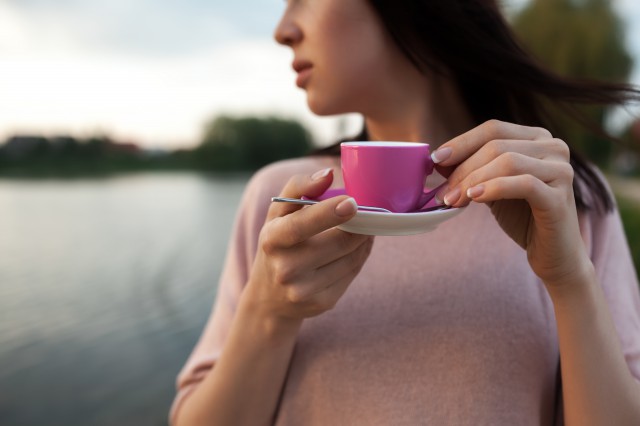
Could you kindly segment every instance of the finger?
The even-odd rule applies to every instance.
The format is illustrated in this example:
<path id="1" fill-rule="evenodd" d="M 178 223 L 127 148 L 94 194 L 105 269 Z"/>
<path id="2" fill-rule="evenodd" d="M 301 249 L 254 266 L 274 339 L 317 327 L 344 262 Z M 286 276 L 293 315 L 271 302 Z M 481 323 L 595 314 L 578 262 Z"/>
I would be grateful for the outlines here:
<path id="1" fill-rule="evenodd" d="M 357 205 L 355 201 L 352 197 L 344 196 L 339 196 L 328 199 L 316 204 L 297 211 L 293 214 L 289 214 L 281 217 L 277 217 L 269 223 L 268 232 L 268 240 L 272 242 L 276 242 L 278 246 L 282 248 L 295 246 L 300 243 L 305 241 L 317 234 L 341 224 L 351 219 L 357 212 Z"/>
<path id="2" fill-rule="evenodd" d="M 549 131 L 545 129 L 536 127 L 531 127 L 495 120 L 490 120 L 447 142 L 441 146 L 432 154 L 432 158 L 440 167 L 460 164 L 472 155 L 487 143 L 493 140 L 531 140 L 550 139 L 552 137 Z"/>
<path id="3" fill-rule="evenodd" d="M 302 259 L 301 268 L 308 270 L 315 270 L 331 263 L 351 253 L 368 240 L 373 238 L 367 235 L 354 234 L 340 230 L 336 228 L 332 228 L 318 234 L 312 238 L 308 239 L 304 244 L 299 244 L 290 249 L 296 251 L 298 259 Z"/>
<path id="4" fill-rule="evenodd" d="M 538 159 L 561 161 L 569 162 L 569 150 L 566 144 L 562 141 L 555 139 L 547 139 L 538 141 L 520 140 L 492 140 L 483 146 L 473 155 L 456 167 L 454 171 L 449 175 L 448 182 L 448 186 L 452 187 L 456 185 L 476 170 L 488 164 L 498 158 L 502 158 L 507 162 L 506 166 L 510 167 L 509 161 L 517 161 L 518 157 L 508 158 L 511 153 L 518 154 Z"/>
<path id="5" fill-rule="evenodd" d="M 535 177 L 531 175 L 520 175 L 516 176 L 506 176 L 493 179 L 483 182 L 481 185 L 471 188 L 471 193 L 473 201 L 483 203 L 509 199 L 521 199 L 526 201 L 534 210 L 547 211 L 552 210 L 558 206 L 559 195 L 558 193 L 559 189 L 551 187 Z"/>
<path id="6" fill-rule="evenodd" d="M 333 284 L 317 295 L 321 302 L 335 304 L 342 296 L 353 281 L 355 277 L 359 274 L 367 260 L 372 250 L 374 240 L 370 239 L 367 243 L 364 244 L 356 255 L 358 258 L 354 261 L 347 264 L 349 268 L 344 276 Z"/>
<path id="7" fill-rule="evenodd" d="M 565 162 L 534 158 L 517 153 L 510 152 L 500 156 L 484 166 L 475 170 L 443 196 L 445 203 L 453 203 L 448 205 L 462 206 L 469 203 L 471 196 L 467 194 L 468 190 L 487 181 L 504 176 L 530 175 L 543 183 L 553 186 L 571 185 L 573 180 L 573 170 L 570 164 Z M 457 194 L 459 199 L 452 200 Z"/>
<path id="8" fill-rule="evenodd" d="M 314 270 L 304 279 L 290 286 L 288 290 L 290 300 L 301 302 L 307 301 L 324 292 L 329 288 L 346 279 L 352 280 L 359 271 L 370 253 L 373 242 L 373 238 L 369 237 L 363 241 L 351 251 L 324 266 Z"/>
<path id="9" fill-rule="evenodd" d="M 304 196 L 311 198 L 316 198 L 325 192 L 330 186 L 333 179 L 333 168 L 326 168 L 309 175 L 296 175 L 289 179 L 289 180 L 279 195 L 280 197 L 295 198 L 300 198 Z M 300 210 L 303 206 L 287 203 L 274 203 L 270 206 L 267 218 L 271 219 L 289 214 L 295 211 Z"/>
<path id="10" fill-rule="evenodd" d="M 288 247 L 281 247 L 281 240 L 277 240 L 276 244 L 267 243 L 266 251 L 276 255 L 273 259 L 273 270 L 277 272 L 277 281 L 283 284 L 293 284 L 307 280 L 314 275 L 316 270 L 350 254 L 373 237 L 345 232 L 336 228 L 332 228 L 314 236 L 303 243 Z"/>

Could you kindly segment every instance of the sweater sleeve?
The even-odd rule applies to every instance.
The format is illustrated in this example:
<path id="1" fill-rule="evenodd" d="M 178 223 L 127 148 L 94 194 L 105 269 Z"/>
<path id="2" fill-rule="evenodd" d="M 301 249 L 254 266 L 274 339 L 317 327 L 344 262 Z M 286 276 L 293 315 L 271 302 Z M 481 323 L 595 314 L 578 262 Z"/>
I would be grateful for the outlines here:
<path id="1" fill-rule="evenodd" d="M 638 284 L 638 279 L 622 224 L 619 212 L 615 210 L 606 214 L 593 214 L 590 229 L 586 236 L 590 241 L 591 257 L 610 309 L 626 361 L 632 374 L 640 381 L 640 294 Z"/>
<path id="2" fill-rule="evenodd" d="M 202 381 L 213 367 L 223 347 L 243 289 L 248 279 L 250 269 L 254 259 L 257 246 L 259 232 L 264 222 L 268 205 L 267 196 L 276 194 L 264 194 L 261 182 L 261 174 L 259 171 L 249 182 L 246 187 L 240 203 L 233 227 L 221 275 L 219 280 L 216 298 L 211 314 L 197 344 L 179 374 L 176 381 L 177 393 L 170 410 L 170 423 L 174 424 L 180 406 Z"/>

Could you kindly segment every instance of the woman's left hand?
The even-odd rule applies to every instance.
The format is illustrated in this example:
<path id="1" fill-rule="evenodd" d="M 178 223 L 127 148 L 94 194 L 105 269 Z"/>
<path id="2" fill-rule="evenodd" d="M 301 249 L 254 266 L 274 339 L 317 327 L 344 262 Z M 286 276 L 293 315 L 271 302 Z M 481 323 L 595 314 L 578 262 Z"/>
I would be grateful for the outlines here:
<path id="1" fill-rule="evenodd" d="M 547 129 L 523 126 L 495 120 L 491 120 L 444 144 L 435 152 L 434 159 L 440 159 L 436 167 L 445 175 L 449 170 L 448 183 L 438 196 L 450 206 L 463 207 L 472 201 L 488 204 L 500 226 L 513 240 L 527 251 L 528 259 L 533 271 L 548 285 L 559 285 L 581 273 L 589 260 L 580 234 L 572 184 L 574 173 L 569 161 L 570 152 L 566 143 L 552 136 Z"/>

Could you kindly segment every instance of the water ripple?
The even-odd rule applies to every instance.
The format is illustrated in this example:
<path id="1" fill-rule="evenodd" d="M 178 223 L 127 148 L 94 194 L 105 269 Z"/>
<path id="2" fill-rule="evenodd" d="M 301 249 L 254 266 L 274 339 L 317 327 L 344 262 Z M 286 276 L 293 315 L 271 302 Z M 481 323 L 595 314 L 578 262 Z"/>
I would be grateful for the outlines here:
<path id="1" fill-rule="evenodd" d="M 66 181 L 35 181 L 3 180 L 0 184 L 0 321 L 0 423 L 33 425 L 164 424 L 172 396 L 175 376 L 195 342 L 209 313 L 234 214 L 246 179 L 218 180 L 195 174 L 144 174 L 105 179 Z"/>

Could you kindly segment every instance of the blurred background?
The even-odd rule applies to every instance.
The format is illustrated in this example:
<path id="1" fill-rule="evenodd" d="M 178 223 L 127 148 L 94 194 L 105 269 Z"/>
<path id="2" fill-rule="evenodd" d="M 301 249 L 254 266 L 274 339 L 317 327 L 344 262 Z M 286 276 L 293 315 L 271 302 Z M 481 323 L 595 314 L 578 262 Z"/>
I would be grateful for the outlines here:
<path id="1" fill-rule="evenodd" d="M 176 376 L 196 341 L 210 312 L 233 218 L 245 183 L 255 169 L 278 159 L 300 155 L 357 131 L 362 123 L 356 115 L 320 118 L 308 112 L 303 92 L 295 88 L 290 52 L 272 42 L 271 34 L 285 5 L 283 1 L 153 0 L 0 0 L 0 425 L 165 425 Z M 503 0 L 506 14 L 530 49 L 542 60 L 564 75 L 640 83 L 640 3 L 636 0 Z M 640 267 L 640 107 L 623 110 L 588 109 L 583 111 L 622 140 L 615 145 L 583 132 L 569 122 L 563 124 L 572 141 L 605 171 L 616 193 L 636 265 Z"/>

